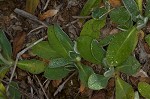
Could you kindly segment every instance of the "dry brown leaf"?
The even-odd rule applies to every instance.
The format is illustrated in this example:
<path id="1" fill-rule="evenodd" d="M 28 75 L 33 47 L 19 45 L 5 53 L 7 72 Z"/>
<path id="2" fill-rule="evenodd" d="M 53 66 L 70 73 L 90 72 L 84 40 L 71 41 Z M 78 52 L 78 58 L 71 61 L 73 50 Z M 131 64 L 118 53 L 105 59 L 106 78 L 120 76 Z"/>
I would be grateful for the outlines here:
<path id="1" fill-rule="evenodd" d="M 50 10 L 49 10 L 45 12 L 44 13 L 39 15 L 39 19 L 42 20 L 43 20 L 49 17 L 52 17 L 57 14 L 58 10 L 52 9 Z"/>
<path id="2" fill-rule="evenodd" d="M 122 3 L 121 0 L 109 0 L 109 2 L 112 7 L 116 7 L 121 6 Z"/>
<path id="3" fill-rule="evenodd" d="M 22 48 L 26 37 L 26 33 L 24 32 L 20 32 L 19 34 L 18 32 L 13 41 L 13 57 L 15 58 L 17 54 Z"/>
<path id="4" fill-rule="evenodd" d="M 82 84 L 80 84 L 79 92 L 82 93 L 83 93 L 84 89 L 85 91 L 85 86 Z"/>
<path id="5" fill-rule="evenodd" d="M 99 92 L 94 94 L 91 98 L 92 99 L 106 99 L 106 92 L 104 90 L 100 90 Z"/>
<path id="6" fill-rule="evenodd" d="M 62 81 L 63 80 L 53 80 L 52 83 L 53 87 L 58 87 Z"/>

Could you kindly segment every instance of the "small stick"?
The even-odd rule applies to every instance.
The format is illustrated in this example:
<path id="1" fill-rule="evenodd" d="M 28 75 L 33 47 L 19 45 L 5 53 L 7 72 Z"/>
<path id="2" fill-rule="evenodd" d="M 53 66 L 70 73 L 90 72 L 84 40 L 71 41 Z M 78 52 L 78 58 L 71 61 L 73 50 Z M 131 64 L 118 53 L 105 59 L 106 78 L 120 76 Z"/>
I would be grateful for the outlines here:
<path id="1" fill-rule="evenodd" d="M 57 89 L 54 94 L 55 97 L 58 93 L 59 92 L 63 89 L 64 85 L 70 80 L 70 78 L 76 74 L 76 72 L 73 73 L 60 85 Z"/>
<path id="2" fill-rule="evenodd" d="M 46 98 L 47 99 L 49 99 L 43 87 L 43 86 L 37 76 L 35 75 L 36 78 L 44 94 Z"/>
<path id="3" fill-rule="evenodd" d="M 51 0 L 47 0 L 47 1 L 43 9 L 43 11 L 46 9 L 50 1 Z"/>
<path id="4" fill-rule="evenodd" d="M 78 19 L 82 19 L 91 18 L 93 16 L 72 16 L 73 18 Z"/>
<path id="5" fill-rule="evenodd" d="M 27 36 L 31 34 L 33 32 L 42 28 L 44 28 L 46 27 L 42 25 L 36 28 L 31 30 L 27 35 Z"/>
<path id="6" fill-rule="evenodd" d="M 39 20 L 38 19 L 37 17 L 23 10 L 17 8 L 13 11 L 19 15 L 23 16 L 24 17 L 29 18 L 29 19 L 39 23 L 45 26 L 46 27 L 48 27 L 45 23 Z"/>
<path id="7" fill-rule="evenodd" d="M 11 76 L 9 80 L 9 83 L 6 89 L 7 92 L 9 88 L 9 85 L 11 82 L 14 76 L 15 71 L 17 66 L 18 61 L 21 55 L 24 54 L 24 53 L 35 45 L 47 38 L 47 36 L 44 37 L 38 40 L 26 48 L 22 50 L 22 51 L 18 53 L 14 64 L 13 70 Z"/>

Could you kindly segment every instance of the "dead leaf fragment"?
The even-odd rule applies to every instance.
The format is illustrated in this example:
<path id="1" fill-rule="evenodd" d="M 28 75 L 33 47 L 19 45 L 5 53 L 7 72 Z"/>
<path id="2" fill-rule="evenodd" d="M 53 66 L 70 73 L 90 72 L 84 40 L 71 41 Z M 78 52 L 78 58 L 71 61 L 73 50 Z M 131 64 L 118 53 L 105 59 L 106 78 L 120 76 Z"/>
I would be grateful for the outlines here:
<path id="1" fill-rule="evenodd" d="M 49 10 L 45 12 L 44 13 L 39 15 L 39 19 L 42 20 L 44 20 L 49 17 L 52 17 L 57 14 L 58 10 L 52 9 L 50 10 Z"/>
<path id="2" fill-rule="evenodd" d="M 25 40 L 26 34 L 25 32 L 20 32 L 19 34 L 18 32 L 13 41 L 13 57 L 15 58 L 17 54 L 22 48 Z"/>
<path id="3" fill-rule="evenodd" d="M 109 0 L 109 2 L 112 7 L 116 7 L 121 6 L 121 0 Z"/>
<path id="4" fill-rule="evenodd" d="M 26 0 L 26 11 L 32 14 L 34 14 L 35 11 L 40 1 L 38 0 Z"/>
<path id="5" fill-rule="evenodd" d="M 53 80 L 52 83 L 53 87 L 58 87 L 62 81 L 63 80 Z"/>

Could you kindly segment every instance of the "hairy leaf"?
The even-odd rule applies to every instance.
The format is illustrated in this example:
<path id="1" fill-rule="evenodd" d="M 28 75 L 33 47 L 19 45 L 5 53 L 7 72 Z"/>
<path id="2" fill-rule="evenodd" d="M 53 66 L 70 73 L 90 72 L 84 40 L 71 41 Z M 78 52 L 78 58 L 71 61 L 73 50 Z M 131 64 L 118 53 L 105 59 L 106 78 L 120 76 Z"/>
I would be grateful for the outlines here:
<path id="1" fill-rule="evenodd" d="M 45 70 L 44 75 L 45 77 L 51 80 L 58 80 L 63 78 L 69 74 L 67 73 L 71 72 L 64 67 L 60 67 L 54 68 L 47 67 Z"/>
<path id="2" fill-rule="evenodd" d="M 22 60 L 18 61 L 18 62 L 17 66 L 21 69 L 29 72 L 33 74 L 39 74 L 43 72 L 44 72 L 46 66 L 44 65 L 47 65 L 43 62 L 38 60 L 33 59 L 31 60 Z"/>
<path id="3" fill-rule="evenodd" d="M 130 18 L 130 16 L 126 9 L 123 7 L 119 7 L 115 9 L 110 12 L 110 17 L 112 21 L 118 24 L 125 24 Z"/>
<path id="4" fill-rule="evenodd" d="M 138 60 L 136 60 L 136 58 L 132 56 L 130 56 L 124 63 L 116 68 L 118 70 L 129 75 L 131 75 L 135 74 L 138 70 L 140 66 L 140 62 L 139 64 Z"/>
<path id="5" fill-rule="evenodd" d="M 103 0 L 88 0 L 85 4 L 82 10 L 81 11 L 80 15 L 82 16 L 86 16 L 89 15 L 89 14 L 93 7 L 97 6 L 95 5 L 99 5 L 99 3 Z"/>
<path id="6" fill-rule="evenodd" d="M 108 10 L 104 7 L 101 8 L 97 7 L 99 8 L 95 8 L 92 13 L 92 16 L 94 19 L 103 20 L 106 18 Z"/>
<path id="7" fill-rule="evenodd" d="M 94 72 L 92 68 L 88 66 L 82 65 L 81 65 L 79 69 L 78 67 L 79 71 L 78 69 L 79 73 L 79 77 L 81 81 L 81 82 L 84 86 L 88 87 L 88 80 L 91 74 L 95 73 Z"/>
<path id="8" fill-rule="evenodd" d="M 116 99 L 134 99 L 134 91 L 131 85 L 124 81 L 118 77 L 117 79 L 116 77 L 116 90 L 115 95 L 116 93 Z"/>
<path id="9" fill-rule="evenodd" d="M 148 99 L 150 99 L 150 84 L 149 84 L 145 82 L 139 82 L 138 86 L 138 90 L 142 96 Z"/>
<path id="10" fill-rule="evenodd" d="M 108 77 L 104 77 L 103 75 L 96 74 L 94 73 L 91 75 L 90 76 L 88 80 L 88 86 L 89 88 L 94 90 L 98 90 L 102 89 L 106 87 L 109 79 Z"/>
<path id="11" fill-rule="evenodd" d="M 53 59 L 50 61 L 49 68 L 56 68 L 69 65 L 74 63 L 70 61 L 72 60 L 70 60 L 65 58 L 55 58 L 57 59 Z"/>
<path id="12" fill-rule="evenodd" d="M 138 30 L 134 27 L 130 28 L 128 31 L 124 32 L 121 32 L 116 35 L 115 36 L 108 47 L 106 57 L 107 62 L 109 66 L 116 66 L 121 64 L 128 58 L 135 48 L 137 44 L 138 38 Z"/>
<path id="13" fill-rule="evenodd" d="M 80 54 L 83 58 L 89 61 L 97 64 L 101 64 L 103 58 L 105 53 L 103 49 L 100 47 L 99 46 L 96 40 L 91 38 L 92 37 L 86 36 L 80 36 L 77 40 L 77 47 Z M 85 43 L 86 41 L 86 45 Z"/>
<path id="14" fill-rule="evenodd" d="M 42 58 L 47 59 L 52 59 L 56 58 L 61 57 L 59 53 L 58 53 L 52 49 L 47 41 L 43 41 L 39 43 L 32 47 L 32 52 Z"/>
<path id="15" fill-rule="evenodd" d="M 136 18 L 139 14 L 139 10 L 137 5 L 135 1 L 136 0 L 122 0 L 123 3 L 125 7 L 128 11 L 131 16 L 133 21 L 136 21 Z"/>
<path id="16" fill-rule="evenodd" d="M 52 25 L 48 27 L 48 37 L 49 43 L 53 50 L 54 50 L 62 56 L 67 58 L 68 56 L 69 58 L 69 51 L 72 51 L 73 50 L 73 46 L 72 42 L 68 36 L 68 35 L 65 34 L 65 31 L 64 33 L 58 25 L 53 25 L 55 26 Z"/>
<path id="17" fill-rule="evenodd" d="M 105 19 L 101 20 L 96 20 L 92 19 L 88 21 L 84 24 L 82 31 L 81 29 L 80 37 L 81 36 L 89 36 L 96 39 L 99 38 L 100 34 L 100 30 L 103 26 L 104 27 L 106 20 Z"/>

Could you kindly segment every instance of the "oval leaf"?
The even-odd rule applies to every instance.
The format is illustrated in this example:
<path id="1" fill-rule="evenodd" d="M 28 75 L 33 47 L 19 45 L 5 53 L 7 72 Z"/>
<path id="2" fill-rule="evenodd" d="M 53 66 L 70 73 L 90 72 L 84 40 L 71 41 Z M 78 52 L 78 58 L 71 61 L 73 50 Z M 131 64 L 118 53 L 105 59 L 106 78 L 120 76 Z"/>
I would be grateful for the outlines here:
<path id="1" fill-rule="evenodd" d="M 0 46 L 1 52 L 4 58 L 7 58 L 5 59 L 11 60 L 12 53 L 12 49 L 11 45 L 3 31 L 0 30 Z"/>
<path id="2" fill-rule="evenodd" d="M 136 0 L 122 0 L 123 3 L 125 7 L 131 16 L 133 21 L 136 21 L 136 17 L 140 14 L 138 7 L 135 1 Z"/>
<path id="3" fill-rule="evenodd" d="M 101 20 L 106 18 L 106 16 L 108 11 L 105 7 L 99 8 L 100 7 L 96 8 L 95 8 L 92 13 L 92 17 L 95 19 Z"/>
<path id="4" fill-rule="evenodd" d="M 124 62 L 129 56 L 135 48 L 137 44 L 138 38 L 138 30 L 134 27 L 132 27 L 132 28 L 125 32 L 118 33 L 117 36 L 116 34 L 112 41 L 108 47 L 106 57 L 107 62 L 109 66 L 116 66 L 122 64 L 122 62 Z"/>
<path id="5" fill-rule="evenodd" d="M 97 61 L 99 61 L 100 65 L 102 63 L 104 56 L 105 58 L 105 53 L 106 53 L 104 49 L 100 46 L 99 47 L 98 41 L 94 39 L 91 44 L 91 50 L 92 54 Z"/>
<path id="6" fill-rule="evenodd" d="M 119 7 L 115 9 L 110 12 L 110 17 L 112 21 L 118 24 L 125 24 L 130 18 L 130 16 L 126 9 L 123 7 Z"/>
<path id="7" fill-rule="evenodd" d="M 51 80 L 58 80 L 63 78 L 69 74 L 67 73 L 71 72 L 64 67 L 51 68 L 47 67 L 45 70 L 44 75 L 45 77 Z"/>
<path id="8" fill-rule="evenodd" d="M 56 68 L 68 65 L 73 64 L 73 62 L 71 62 L 71 60 L 63 58 L 56 58 L 58 59 L 53 59 L 50 61 L 49 68 Z"/>
<path id="9" fill-rule="evenodd" d="M 6 73 L 9 71 L 10 67 L 11 66 L 0 66 L 0 79 L 3 79 Z"/>
<path id="10" fill-rule="evenodd" d="M 85 4 L 80 14 L 81 16 L 85 16 L 89 15 L 89 14 L 93 7 L 96 7 L 96 5 L 99 5 L 102 0 L 88 0 Z"/>
<path id="11" fill-rule="evenodd" d="M 69 57 L 69 51 L 72 51 L 73 50 L 73 46 L 72 42 L 68 36 L 64 33 L 58 25 L 53 25 L 55 26 L 52 25 L 48 27 L 48 37 L 49 43 L 53 50 L 54 50 L 62 56 L 65 57 Z"/>
<path id="12" fill-rule="evenodd" d="M 21 69 L 29 72 L 33 74 L 39 74 L 43 72 L 44 72 L 46 66 L 44 65 L 47 65 L 43 62 L 38 60 L 31 59 L 33 60 L 22 60 L 18 61 L 18 62 L 17 66 Z"/>
<path id="13" fill-rule="evenodd" d="M 109 79 L 108 77 L 104 77 L 103 75 L 96 74 L 94 73 L 91 75 L 90 76 L 88 80 L 88 86 L 89 88 L 94 90 L 98 90 L 102 89 L 106 87 Z"/>
<path id="14" fill-rule="evenodd" d="M 116 90 L 115 95 L 116 93 L 116 99 L 134 99 L 134 91 L 131 85 L 130 85 L 118 77 L 116 80 Z"/>
<path id="15" fill-rule="evenodd" d="M 32 51 L 34 55 L 35 54 L 42 58 L 47 59 L 52 59 L 60 57 L 62 57 L 58 54 L 60 53 L 55 53 L 57 52 L 52 49 L 47 41 L 43 41 L 39 43 L 32 47 Z"/>
<path id="16" fill-rule="evenodd" d="M 96 40 L 94 42 L 93 39 L 91 37 L 87 36 L 80 36 L 77 40 L 77 48 L 81 56 L 85 59 L 91 62 L 98 64 L 100 64 L 104 54 L 104 50 L 102 48 L 98 47 L 98 44 Z M 86 45 L 85 43 L 86 41 Z"/>
<path id="17" fill-rule="evenodd" d="M 95 73 L 94 72 L 92 68 L 88 66 L 82 65 L 81 65 L 79 69 L 78 67 L 79 75 L 79 79 L 80 79 L 82 84 L 87 87 L 88 87 L 88 80 L 91 74 Z"/>
<path id="18" fill-rule="evenodd" d="M 124 63 L 116 68 L 118 70 L 129 75 L 132 75 L 136 73 L 140 67 L 140 65 L 141 65 L 135 57 L 131 56 L 124 62 Z"/>
<path id="19" fill-rule="evenodd" d="M 80 36 L 89 36 L 96 39 L 99 38 L 100 33 L 100 29 L 103 27 L 104 27 L 106 20 L 105 19 L 101 20 L 96 20 L 92 19 L 88 21 L 84 24 L 84 25 L 82 30 L 81 31 Z"/>
<path id="20" fill-rule="evenodd" d="M 150 84 L 149 84 L 145 82 L 139 82 L 138 86 L 138 90 L 142 96 L 148 99 L 150 99 Z"/>

